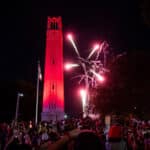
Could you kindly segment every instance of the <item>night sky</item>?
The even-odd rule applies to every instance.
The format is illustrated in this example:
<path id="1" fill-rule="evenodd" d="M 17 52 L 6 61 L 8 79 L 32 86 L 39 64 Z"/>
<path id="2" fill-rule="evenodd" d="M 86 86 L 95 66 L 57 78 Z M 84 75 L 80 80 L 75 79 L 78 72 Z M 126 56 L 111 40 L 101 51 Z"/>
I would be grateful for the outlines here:
<path id="1" fill-rule="evenodd" d="M 28 2 L 13 2 L 2 5 L 3 9 L 1 14 L 0 33 L 0 82 L 1 95 L 0 102 L 0 117 L 7 118 L 7 116 L 12 117 L 15 109 L 16 95 L 19 90 L 19 86 L 14 83 L 22 83 L 28 86 L 32 86 L 34 92 L 36 85 L 36 66 L 37 60 L 41 61 L 42 74 L 44 70 L 45 39 L 47 16 L 62 16 L 64 39 L 64 60 L 72 59 L 75 55 L 74 51 L 66 39 L 65 35 L 70 31 L 75 34 L 77 44 L 82 55 L 85 55 L 92 45 L 94 41 L 105 40 L 109 43 L 110 47 L 115 53 L 136 51 L 144 53 L 149 55 L 150 45 L 150 28 L 144 22 L 140 2 L 132 0 L 127 1 L 113 2 L 105 1 L 96 2 L 92 1 L 82 4 L 78 3 L 75 1 L 70 1 L 67 6 L 65 2 L 58 5 L 48 2 L 41 2 L 36 1 Z M 65 94 L 67 100 L 67 110 L 72 108 L 70 100 L 71 96 L 66 94 L 67 93 L 76 86 L 71 80 L 71 87 L 66 79 L 72 76 L 65 73 Z M 36 95 L 29 90 L 30 94 L 33 95 L 32 101 Z M 32 106 L 34 106 L 34 102 L 31 102 Z M 42 82 L 41 87 L 42 89 Z M 31 108 L 34 113 L 33 109 Z"/>

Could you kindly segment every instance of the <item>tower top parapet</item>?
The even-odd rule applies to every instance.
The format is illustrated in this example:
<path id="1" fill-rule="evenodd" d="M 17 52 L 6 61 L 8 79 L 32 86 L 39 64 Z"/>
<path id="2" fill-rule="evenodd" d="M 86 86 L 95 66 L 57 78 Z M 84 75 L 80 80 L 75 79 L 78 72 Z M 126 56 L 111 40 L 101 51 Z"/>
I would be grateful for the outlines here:
<path id="1" fill-rule="evenodd" d="M 47 30 L 62 30 L 62 21 L 60 20 L 62 20 L 60 16 L 58 17 L 48 17 L 48 21 Z"/>

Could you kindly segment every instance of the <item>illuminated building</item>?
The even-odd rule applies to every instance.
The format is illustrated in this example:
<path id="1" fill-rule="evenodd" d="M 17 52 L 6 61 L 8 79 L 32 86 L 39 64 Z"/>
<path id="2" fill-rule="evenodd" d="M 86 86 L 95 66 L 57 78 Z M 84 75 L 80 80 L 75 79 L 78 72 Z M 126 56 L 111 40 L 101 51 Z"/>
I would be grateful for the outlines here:
<path id="1" fill-rule="evenodd" d="M 64 118 L 64 87 L 63 68 L 63 43 L 62 26 L 62 22 L 61 17 L 48 17 L 47 27 L 46 38 L 45 58 L 44 78 L 43 98 L 42 121 L 59 120 Z"/>

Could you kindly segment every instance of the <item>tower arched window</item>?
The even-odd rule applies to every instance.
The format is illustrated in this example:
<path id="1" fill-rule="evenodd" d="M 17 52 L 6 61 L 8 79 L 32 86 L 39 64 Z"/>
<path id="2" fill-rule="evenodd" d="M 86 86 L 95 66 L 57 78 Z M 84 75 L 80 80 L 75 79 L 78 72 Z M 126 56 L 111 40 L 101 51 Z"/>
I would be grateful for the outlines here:
<path id="1" fill-rule="evenodd" d="M 50 25 L 50 29 L 54 30 L 58 30 L 59 28 L 58 27 L 58 23 L 56 22 L 51 22 Z"/>

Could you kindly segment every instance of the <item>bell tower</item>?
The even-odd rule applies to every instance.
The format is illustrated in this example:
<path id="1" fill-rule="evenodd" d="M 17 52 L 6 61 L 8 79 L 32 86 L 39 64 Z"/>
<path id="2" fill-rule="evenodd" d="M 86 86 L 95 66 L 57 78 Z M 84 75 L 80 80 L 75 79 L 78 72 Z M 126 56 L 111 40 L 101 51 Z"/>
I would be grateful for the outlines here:
<path id="1" fill-rule="evenodd" d="M 64 117 L 64 86 L 63 67 L 63 43 L 62 26 L 62 22 L 61 17 L 48 17 L 47 25 L 46 38 L 45 58 L 44 75 L 44 79 L 43 98 L 42 117 L 42 121 L 59 120 L 63 119 Z"/>

